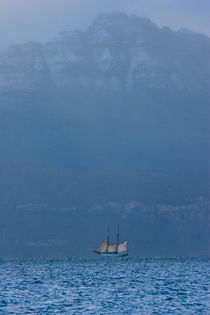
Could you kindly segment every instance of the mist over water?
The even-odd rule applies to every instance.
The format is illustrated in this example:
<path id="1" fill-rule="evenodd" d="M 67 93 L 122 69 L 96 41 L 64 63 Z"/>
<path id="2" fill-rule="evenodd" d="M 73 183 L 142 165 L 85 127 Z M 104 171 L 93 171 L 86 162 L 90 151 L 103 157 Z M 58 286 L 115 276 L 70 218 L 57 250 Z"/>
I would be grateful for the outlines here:
<path id="1" fill-rule="evenodd" d="M 185 31 L 173 31 L 166 27 L 162 28 L 148 19 L 120 12 L 101 14 L 85 31 L 63 32 L 45 44 L 29 42 L 21 45 L 14 45 L 2 54 L 0 65 L 0 257 L 65 257 L 69 255 L 85 256 L 104 240 L 108 223 L 112 226 L 112 232 L 120 224 L 122 238 L 128 240 L 129 253 L 145 256 L 168 255 L 208 255 L 209 173 L 209 70 L 210 41 L 207 36 Z"/>

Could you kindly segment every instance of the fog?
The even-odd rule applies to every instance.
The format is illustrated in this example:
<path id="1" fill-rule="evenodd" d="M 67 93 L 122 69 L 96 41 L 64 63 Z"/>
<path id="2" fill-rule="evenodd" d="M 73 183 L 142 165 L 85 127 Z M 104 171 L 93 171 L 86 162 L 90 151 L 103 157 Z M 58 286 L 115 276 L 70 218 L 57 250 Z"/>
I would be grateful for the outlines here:
<path id="1" fill-rule="evenodd" d="M 183 27 L 191 30 L 209 35 L 210 33 L 210 21 L 209 17 L 210 7 L 210 2 L 207 0 L 149 0 L 105 0 L 26 0 L 0 0 L 0 48 L 4 48 L 9 45 L 16 43 L 21 43 L 27 41 L 40 41 L 44 42 L 49 40 L 57 33 L 62 30 L 71 29 L 85 29 L 97 16 L 100 12 L 121 11 L 131 14 L 136 14 L 140 16 L 147 17 L 151 19 L 160 26 L 166 25 L 173 29 L 178 29 Z"/>
<path id="2" fill-rule="evenodd" d="M 115 239 L 116 225 L 120 223 L 120 240 L 128 240 L 129 255 L 150 256 L 180 255 L 185 256 L 208 255 L 208 218 L 210 205 L 209 186 L 209 97 L 210 75 L 209 67 L 210 37 L 195 32 L 209 34 L 209 23 L 207 19 L 209 4 L 205 1 L 153 0 L 147 1 L 53 0 L 0 0 L 0 47 L 5 48 L 8 44 L 19 43 L 0 52 L 0 249 L 1 257 L 64 257 L 77 255 L 88 256 L 106 237 L 107 225 L 111 226 L 111 240 Z M 188 28 L 181 31 L 176 31 L 181 27 Z"/>

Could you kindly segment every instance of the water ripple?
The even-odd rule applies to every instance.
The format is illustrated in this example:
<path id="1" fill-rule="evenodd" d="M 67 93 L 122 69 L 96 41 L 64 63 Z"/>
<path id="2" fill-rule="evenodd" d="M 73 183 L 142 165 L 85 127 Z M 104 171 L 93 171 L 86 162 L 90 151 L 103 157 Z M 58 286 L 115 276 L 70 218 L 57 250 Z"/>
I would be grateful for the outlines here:
<path id="1" fill-rule="evenodd" d="M 182 314 L 208 314 L 210 310 L 210 303 L 208 294 L 209 288 L 209 258 L 187 258 L 143 259 L 137 258 L 115 259 L 99 259 L 87 258 L 89 259 L 38 260 L 0 261 L 0 314 L 53 314 L 57 313 L 78 314 Z"/>

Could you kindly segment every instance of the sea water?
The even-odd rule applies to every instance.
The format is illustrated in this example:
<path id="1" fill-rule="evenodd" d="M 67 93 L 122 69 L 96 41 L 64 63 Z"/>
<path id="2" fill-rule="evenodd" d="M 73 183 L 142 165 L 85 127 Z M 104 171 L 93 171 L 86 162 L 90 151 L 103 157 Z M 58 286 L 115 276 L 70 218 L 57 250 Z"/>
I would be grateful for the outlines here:
<path id="1" fill-rule="evenodd" d="M 208 258 L 127 258 L 91 258 L 81 259 L 77 258 L 52 260 L 47 259 L 25 260 L 0 260 L 0 314 L 121 314 L 210 314 L 209 282 L 210 268 Z"/>

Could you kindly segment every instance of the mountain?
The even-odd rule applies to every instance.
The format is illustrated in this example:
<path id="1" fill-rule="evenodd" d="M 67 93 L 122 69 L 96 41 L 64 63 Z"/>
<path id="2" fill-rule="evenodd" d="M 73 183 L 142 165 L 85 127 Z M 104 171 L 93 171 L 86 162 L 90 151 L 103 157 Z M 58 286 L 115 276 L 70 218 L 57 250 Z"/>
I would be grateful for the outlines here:
<path id="1" fill-rule="evenodd" d="M 190 90 L 205 90 L 209 85 L 209 57 L 210 41 L 206 36 L 188 32 L 175 32 L 166 27 L 160 28 L 147 19 L 134 16 L 128 16 L 122 13 L 107 13 L 99 16 L 86 32 L 74 31 L 62 32 L 52 40 L 45 45 L 29 42 L 22 45 L 11 46 L 1 57 L 0 91 L 19 91 L 30 92 L 50 88 L 54 88 L 68 91 L 72 89 L 80 89 L 109 90 L 121 92 L 122 89 L 147 88 L 167 89 Z"/>
<path id="2" fill-rule="evenodd" d="M 8 136 L 7 147 L 2 146 L 3 157 L 8 149 L 8 142 L 15 149 L 17 135 L 25 145 L 20 151 L 16 148 L 12 157 L 19 155 L 31 158 L 28 146 L 32 141 L 35 146 L 30 150 L 40 151 L 42 143 L 50 143 L 54 146 L 48 149 L 51 157 L 63 153 L 57 158 L 65 160 L 65 164 L 75 167 L 119 167 L 151 165 L 166 166 L 208 166 L 207 150 L 209 141 L 208 124 L 210 67 L 209 63 L 210 41 L 208 37 L 194 33 L 175 32 L 166 27 L 160 28 L 147 19 L 120 13 L 101 14 L 85 32 L 76 31 L 62 32 L 47 44 L 31 43 L 11 46 L 1 55 L 0 74 L 0 107 L 2 120 L 9 123 L 11 116 L 15 111 L 15 126 L 18 125 L 17 132 L 13 135 L 8 124 L 5 132 Z M 70 142 L 69 151 L 66 146 L 66 142 Z M 45 152 L 43 158 L 49 153 Z"/>
<path id="3" fill-rule="evenodd" d="M 88 248 L 97 246 L 97 234 L 101 240 L 106 232 L 106 225 L 119 222 L 131 243 L 131 253 L 145 255 L 203 255 L 208 253 L 207 239 L 208 235 L 209 191 L 209 131 L 210 39 L 206 36 L 191 32 L 173 31 L 166 27 L 160 28 L 148 19 L 117 13 L 107 13 L 99 16 L 86 31 L 63 31 L 46 44 L 29 42 L 21 45 L 13 45 L 0 54 L 0 245 L 2 256 L 54 255 L 58 256 L 86 254 Z"/>

